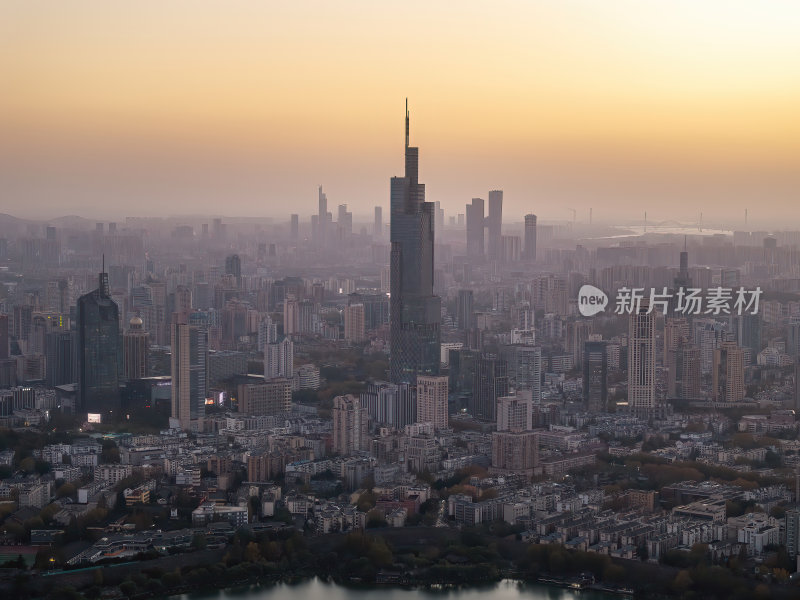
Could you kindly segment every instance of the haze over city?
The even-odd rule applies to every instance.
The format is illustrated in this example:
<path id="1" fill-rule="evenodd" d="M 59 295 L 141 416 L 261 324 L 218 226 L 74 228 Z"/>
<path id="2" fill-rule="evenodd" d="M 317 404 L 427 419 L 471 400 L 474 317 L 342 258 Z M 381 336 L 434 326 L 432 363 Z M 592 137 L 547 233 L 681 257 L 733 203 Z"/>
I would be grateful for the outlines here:
<path id="1" fill-rule="evenodd" d="M 323 183 L 333 203 L 347 203 L 357 218 L 389 200 L 386 173 L 399 172 L 397 136 L 403 99 L 410 98 L 429 196 L 451 214 L 487 189 L 504 188 L 508 219 L 519 220 L 532 209 L 543 219 L 571 220 L 570 206 L 584 222 L 593 207 L 595 222 L 637 221 L 646 209 L 652 220 L 704 221 L 732 229 L 740 225 L 749 206 L 751 224 L 785 226 L 786 216 L 800 216 L 795 200 L 800 181 L 800 121 L 795 115 L 800 98 L 800 7 L 790 2 L 560 2 L 461 3 L 456 7 L 424 3 L 318 2 L 284 5 L 256 2 L 120 2 L 80 1 L 72 2 L 4 2 L 0 12 L 0 180 L 0 212 L 38 218 L 77 214 L 108 218 L 206 213 L 233 216 L 277 216 L 290 204 L 303 216 L 313 213 L 316 186 Z"/>
<path id="2" fill-rule="evenodd" d="M 440 4 L 418 2 L 6 1 L 0 11 L 0 596 L 22 600 L 75 600 L 163 598 L 242 600 L 441 600 L 586 600 L 615 599 L 793 600 L 800 597 L 800 123 L 800 6 L 787 2 L 581 0 Z"/>

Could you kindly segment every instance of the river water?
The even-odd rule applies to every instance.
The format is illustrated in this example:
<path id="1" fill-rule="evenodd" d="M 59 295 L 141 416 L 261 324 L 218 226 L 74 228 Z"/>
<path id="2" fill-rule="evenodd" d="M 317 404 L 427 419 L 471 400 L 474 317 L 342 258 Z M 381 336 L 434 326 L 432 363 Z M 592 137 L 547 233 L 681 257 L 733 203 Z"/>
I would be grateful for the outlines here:
<path id="1" fill-rule="evenodd" d="M 504 580 L 498 583 L 485 586 L 456 589 L 412 589 L 388 586 L 358 587 L 348 587 L 315 579 L 296 584 L 255 585 L 224 590 L 216 590 L 205 593 L 194 593 L 170 597 L 174 600 L 373 600 L 377 598 L 381 600 L 579 600 L 607 600 L 619 597 L 594 591 L 573 591 L 556 587 L 534 584 L 524 584 L 511 580 Z"/>

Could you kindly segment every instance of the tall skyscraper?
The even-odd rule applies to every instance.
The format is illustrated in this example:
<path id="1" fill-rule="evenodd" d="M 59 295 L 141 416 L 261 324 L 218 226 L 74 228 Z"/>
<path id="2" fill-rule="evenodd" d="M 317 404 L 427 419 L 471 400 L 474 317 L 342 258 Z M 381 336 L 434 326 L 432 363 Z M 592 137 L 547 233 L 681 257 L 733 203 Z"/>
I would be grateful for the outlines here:
<path id="1" fill-rule="evenodd" d="M 524 218 L 524 258 L 531 261 L 536 260 L 537 230 L 537 216 L 534 214 L 527 214 Z"/>
<path id="2" fill-rule="evenodd" d="M 487 227 L 488 247 L 488 255 L 491 260 L 501 260 L 503 251 L 502 232 L 502 216 L 503 194 L 502 190 L 494 190 L 489 192 L 488 199 L 488 215 L 486 223 Z"/>
<path id="3" fill-rule="evenodd" d="M 437 430 L 448 427 L 448 388 L 449 380 L 448 376 L 417 376 L 417 422 L 431 422 Z"/>
<path id="4" fill-rule="evenodd" d="M 484 235 L 485 221 L 484 200 L 480 198 L 473 198 L 471 204 L 466 205 L 466 244 L 467 256 L 473 258 L 482 258 L 485 252 L 484 247 Z"/>
<path id="5" fill-rule="evenodd" d="M 78 403 L 81 413 L 89 413 L 105 415 L 117 412 L 120 400 L 119 391 L 121 355 L 119 311 L 116 303 L 111 299 L 107 273 L 103 272 L 99 274 L 99 288 L 79 297 L 77 304 L 78 357 Z"/>
<path id="6" fill-rule="evenodd" d="M 368 416 L 366 408 L 362 407 L 359 399 L 351 395 L 335 397 L 332 413 L 333 419 L 333 448 L 335 452 L 344 456 L 348 456 L 358 451 L 367 449 L 368 441 Z"/>
<path id="7" fill-rule="evenodd" d="M 669 397 L 682 399 L 695 400 L 701 398 L 701 364 L 700 349 L 689 341 L 688 336 L 679 341 L 666 355 L 665 360 L 667 366 L 668 388 L 667 392 Z"/>
<path id="8" fill-rule="evenodd" d="M 608 375 L 608 366 L 606 342 L 602 341 L 588 341 L 584 343 L 583 362 L 583 395 L 587 410 L 594 413 L 607 411 L 608 389 L 607 379 Z"/>
<path id="9" fill-rule="evenodd" d="M 656 408 L 656 386 L 655 373 L 656 369 L 655 326 L 655 312 L 648 312 L 649 304 L 645 299 L 637 310 L 629 316 L 628 365 L 628 409 L 635 414 L 648 415 Z"/>
<path id="10" fill-rule="evenodd" d="M 393 383 L 413 382 L 418 374 L 429 375 L 438 374 L 440 363 L 440 337 L 441 299 L 433 293 L 434 237 L 434 204 L 425 201 L 425 187 L 418 182 L 419 148 L 409 146 L 409 114 L 406 106 L 405 135 L 405 176 L 391 178 L 391 196 L 390 318 L 390 378 Z"/>
<path id="11" fill-rule="evenodd" d="M 141 318 L 137 317 L 133 317 L 129 323 L 129 329 L 123 336 L 123 379 L 127 381 L 146 377 L 148 369 L 148 357 L 150 342 L 150 338 L 149 334 L 143 327 L 143 322 Z"/>
<path id="12" fill-rule="evenodd" d="M 292 241 L 297 241 L 299 237 L 299 214 L 291 214 L 290 219 L 290 237 Z"/>
<path id="13" fill-rule="evenodd" d="M 744 359 L 742 350 L 734 341 L 724 341 L 714 352 L 714 358 L 712 376 L 712 397 L 715 402 L 735 402 L 743 400 L 745 396 L 744 371 Z"/>
<path id="14" fill-rule="evenodd" d="M 171 417 L 178 420 L 182 429 L 190 429 L 205 415 L 207 350 L 207 332 L 204 327 L 182 323 L 173 323 L 171 327 L 171 340 L 172 406 Z"/>

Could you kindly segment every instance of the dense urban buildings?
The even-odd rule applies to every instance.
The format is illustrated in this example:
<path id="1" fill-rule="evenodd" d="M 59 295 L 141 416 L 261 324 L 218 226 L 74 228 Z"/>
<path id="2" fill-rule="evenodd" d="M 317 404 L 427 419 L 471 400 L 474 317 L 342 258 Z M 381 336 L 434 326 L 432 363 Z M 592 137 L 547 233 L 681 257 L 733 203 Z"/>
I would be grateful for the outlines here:
<path id="1" fill-rule="evenodd" d="M 465 213 L 450 214 L 447 201 L 429 202 L 418 176 L 418 149 L 409 145 L 407 112 L 404 176 L 391 179 L 388 237 L 381 205 L 365 211 L 332 195 L 333 213 L 322 189 L 274 220 L 189 217 L 133 218 L 111 224 L 85 220 L 11 223 L 0 214 L 0 495 L 0 543 L 9 557 L 29 544 L 39 549 L 38 565 L 87 566 L 107 561 L 171 558 L 206 551 L 244 564 L 283 565 L 283 552 L 302 536 L 308 552 L 317 552 L 317 536 L 367 530 L 372 537 L 406 526 L 481 536 L 490 545 L 499 531 L 526 556 L 587 556 L 627 571 L 664 565 L 709 565 L 748 576 L 748 585 L 787 579 L 798 568 L 798 505 L 800 294 L 797 264 L 799 231 L 702 231 L 691 226 L 631 226 L 541 217 L 538 204 L 514 208 L 498 189 L 470 202 Z M 473 560 L 451 546 L 436 559 L 460 567 Z M 366 579 L 394 578 L 393 562 L 366 571 Z M 241 545 L 242 529 L 260 543 Z"/>

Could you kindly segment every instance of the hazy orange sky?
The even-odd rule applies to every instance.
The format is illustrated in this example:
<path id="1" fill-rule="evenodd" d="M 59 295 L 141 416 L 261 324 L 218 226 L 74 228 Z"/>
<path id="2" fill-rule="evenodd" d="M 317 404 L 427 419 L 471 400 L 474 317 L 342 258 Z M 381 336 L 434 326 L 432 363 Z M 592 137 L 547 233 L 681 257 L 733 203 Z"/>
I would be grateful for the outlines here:
<path id="1" fill-rule="evenodd" d="M 739 227 L 748 206 L 752 222 L 771 221 L 786 227 L 800 227 L 800 3 L 795 1 L 673 0 L 433 2 L 301 2 L 164 0 L 4 0 L 0 5 L 0 211 L 28 217 L 73 214 L 112 218 L 145 214 L 307 215 L 316 210 L 316 185 L 324 184 L 331 206 L 346 202 L 358 216 L 377 204 L 388 206 L 389 178 L 402 173 L 404 98 L 409 96 L 413 144 L 420 146 L 421 176 L 431 201 L 440 200 L 448 214 L 463 212 L 468 199 L 498 187 L 505 191 L 507 221 L 532 211 L 547 219 L 571 219 L 570 206 L 583 220 L 592 206 L 596 220 L 639 218 L 646 208 L 651 219 L 695 220 L 702 209 L 706 220 Z"/>

